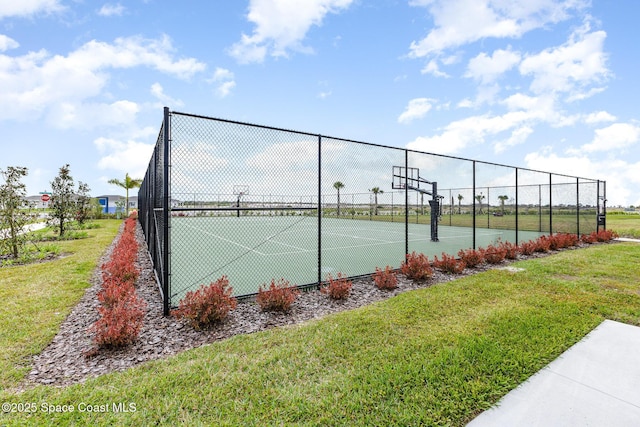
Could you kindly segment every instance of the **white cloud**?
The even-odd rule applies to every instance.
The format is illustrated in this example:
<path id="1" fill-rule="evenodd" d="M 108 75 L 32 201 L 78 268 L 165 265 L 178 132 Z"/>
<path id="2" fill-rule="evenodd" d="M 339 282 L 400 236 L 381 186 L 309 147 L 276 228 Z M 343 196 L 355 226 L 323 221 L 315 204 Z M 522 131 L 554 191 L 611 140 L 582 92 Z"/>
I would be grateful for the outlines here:
<path id="1" fill-rule="evenodd" d="M 605 111 L 601 111 L 592 113 L 586 116 L 584 120 L 586 124 L 591 124 L 603 122 L 608 122 L 615 121 L 616 117 Z"/>
<path id="2" fill-rule="evenodd" d="M 221 84 L 217 87 L 216 92 L 221 98 L 223 98 L 227 96 L 231 93 L 231 91 L 236 85 L 235 81 L 226 81 Z"/>
<path id="3" fill-rule="evenodd" d="M 436 60 L 432 58 L 427 64 L 421 71 L 422 74 L 431 74 L 437 77 L 442 77 L 447 78 L 451 77 L 446 73 L 441 71 Z"/>
<path id="4" fill-rule="evenodd" d="M 286 165 L 292 169 L 304 169 L 308 168 L 312 171 L 317 161 L 318 151 L 317 145 L 308 141 L 295 141 L 291 142 L 284 142 L 268 146 L 265 150 L 253 156 L 249 157 L 246 161 L 246 165 L 257 170 L 269 172 L 274 169 L 275 164 L 282 165 Z"/>
<path id="5" fill-rule="evenodd" d="M 41 13 L 53 13 L 61 11 L 64 9 L 59 0 L 9 0 L 0 2 L 0 19 L 2 18 L 16 16 L 29 16 Z"/>
<path id="6" fill-rule="evenodd" d="M 119 38 L 112 43 L 90 41 L 66 56 L 52 55 L 46 51 L 30 52 L 21 56 L 11 56 L 0 53 L 0 91 L 3 95 L 0 99 L 0 117 L 5 119 L 24 120 L 37 120 L 43 113 L 62 114 L 54 110 L 63 106 L 75 116 L 84 104 L 92 105 L 95 109 L 99 101 L 86 102 L 103 93 L 109 81 L 109 70 L 138 67 L 149 67 L 179 78 L 188 78 L 204 69 L 205 65 L 193 58 L 173 59 L 173 47 L 169 38 L 165 36 L 159 39 L 144 39 L 139 37 Z M 110 103 L 99 108 L 107 108 L 124 104 Z M 67 120 L 66 123 L 79 123 L 75 120 Z"/>
<path id="7" fill-rule="evenodd" d="M 527 139 L 533 132 L 533 129 L 529 126 L 523 126 L 517 128 L 513 130 L 509 138 L 505 140 L 496 142 L 494 145 L 494 152 L 498 154 L 513 146 L 523 144 Z"/>
<path id="8" fill-rule="evenodd" d="M 487 114 L 469 117 L 449 123 L 439 135 L 428 137 L 422 136 L 407 144 L 407 148 L 441 154 L 454 154 L 460 152 L 469 146 L 485 143 L 487 137 L 497 136 L 503 132 L 512 131 L 511 136 L 505 141 L 499 143 L 496 149 L 504 150 L 508 147 L 524 141 L 531 132 L 532 124 L 541 119 L 541 111 L 535 110 L 511 111 L 501 115 L 494 116 Z"/>
<path id="9" fill-rule="evenodd" d="M 338 13 L 349 7 L 353 0 L 309 0 L 302 2 L 294 0 L 251 0 L 247 17 L 256 27 L 251 35 L 242 34 L 241 40 L 230 47 L 229 54 L 241 63 L 262 62 L 268 53 L 274 57 L 287 57 L 289 51 L 308 52 L 312 50 L 301 43 L 312 26 L 320 26 L 326 15 L 330 13 Z"/>
<path id="10" fill-rule="evenodd" d="M 11 38 L 5 35 L 0 34 L 0 52 L 3 52 L 8 50 L 18 48 L 20 44 Z"/>
<path id="11" fill-rule="evenodd" d="M 119 4 L 112 4 L 106 3 L 108 4 L 104 4 L 98 12 L 99 15 L 107 17 L 114 16 L 120 16 L 124 13 L 125 9 L 125 7 L 118 3 Z"/>
<path id="12" fill-rule="evenodd" d="M 483 52 L 470 60 L 466 72 L 464 76 L 476 79 L 485 84 L 493 82 L 501 75 L 512 68 L 520 62 L 521 57 L 519 53 L 506 50 L 498 49 L 490 56 Z"/>
<path id="13" fill-rule="evenodd" d="M 592 142 L 581 147 L 581 150 L 585 152 L 592 152 L 618 150 L 627 148 L 637 143 L 640 139 L 640 126 L 627 123 L 616 123 L 604 128 L 595 130 L 595 135 Z"/>
<path id="14" fill-rule="evenodd" d="M 531 75 L 533 80 L 530 86 L 531 91 L 537 94 L 552 92 L 567 92 L 574 99 L 579 99 L 585 95 L 584 88 L 589 85 L 603 81 L 608 77 L 610 73 L 606 65 L 606 55 L 603 50 L 603 46 L 606 35 L 605 31 L 588 32 L 588 23 L 584 27 L 573 33 L 568 41 L 562 46 L 546 49 L 539 53 L 525 57 L 521 63 L 519 68 L 522 75 Z"/>
<path id="15" fill-rule="evenodd" d="M 439 53 L 447 49 L 470 43 L 486 38 L 518 38 L 527 32 L 549 23 L 553 23 L 568 19 L 572 10 L 584 7 L 589 2 L 580 0 L 572 0 L 566 1 L 550 0 L 513 1 L 497 0 L 425 0 L 411 2 L 410 5 L 427 7 L 433 17 L 434 27 L 422 40 L 411 42 L 409 57 L 417 58 Z"/>
<path id="16" fill-rule="evenodd" d="M 146 144 L 131 140 L 127 141 L 123 141 L 115 139 L 101 137 L 94 140 L 94 144 L 102 156 L 97 165 L 100 169 L 107 169 L 129 174 L 133 177 L 140 178 L 144 176 L 146 170 L 154 148 L 153 144 Z"/>
<path id="17" fill-rule="evenodd" d="M 497 133 L 505 130 L 504 125 L 499 125 L 495 117 L 491 117 L 487 115 L 475 116 L 452 122 L 446 126 L 444 130 L 441 134 L 430 137 L 419 137 L 407 144 L 407 148 L 422 151 L 430 152 L 440 154 L 452 154 L 460 152 L 469 145 L 484 142 L 484 138 L 487 133 Z"/>
<path id="18" fill-rule="evenodd" d="M 164 88 L 157 82 L 152 85 L 150 89 L 150 93 L 160 101 L 164 106 L 179 107 L 183 106 L 185 104 L 181 100 L 173 98 L 164 93 Z"/>
<path id="19" fill-rule="evenodd" d="M 332 92 L 330 91 L 324 91 L 326 92 L 321 92 L 318 94 L 318 98 L 323 99 L 325 99 L 332 95 Z"/>
<path id="20" fill-rule="evenodd" d="M 100 103 L 74 103 L 62 102 L 54 109 L 50 111 L 47 118 L 50 123 L 55 127 L 63 129 L 91 129 L 101 127 L 111 127 L 129 125 L 135 124 L 137 114 L 140 110 L 139 105 L 132 101 L 121 100 L 110 104 Z"/>
<path id="21" fill-rule="evenodd" d="M 606 181 L 607 201 L 607 206 L 617 206 L 640 205 L 640 193 L 637 189 L 640 185 L 640 176 L 637 172 L 640 168 L 640 162 L 632 163 L 622 160 L 603 159 L 599 161 L 588 158 L 585 154 L 575 153 L 570 153 L 565 156 L 556 154 L 550 147 L 543 147 L 539 151 L 531 153 L 525 156 L 526 167 L 536 170 L 541 170 L 602 180 Z"/>
<path id="22" fill-rule="evenodd" d="M 398 118 L 398 122 L 402 124 L 407 124 L 411 122 L 416 119 L 424 117 L 432 108 L 433 104 L 436 100 L 427 98 L 417 98 L 409 101 L 409 102 L 405 110 Z"/>
<path id="23" fill-rule="evenodd" d="M 207 81 L 213 83 L 217 83 L 216 93 L 220 98 L 224 98 L 230 94 L 232 89 L 236 86 L 235 77 L 233 73 L 227 69 L 217 67 L 212 78 Z"/>

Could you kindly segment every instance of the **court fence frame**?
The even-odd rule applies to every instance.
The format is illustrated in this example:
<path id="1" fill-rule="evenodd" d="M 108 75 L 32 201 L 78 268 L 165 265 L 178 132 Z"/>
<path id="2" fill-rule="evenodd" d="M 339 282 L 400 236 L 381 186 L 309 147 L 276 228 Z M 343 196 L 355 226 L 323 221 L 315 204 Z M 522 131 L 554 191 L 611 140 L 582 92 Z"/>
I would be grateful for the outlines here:
<path id="1" fill-rule="evenodd" d="M 404 157 L 404 168 L 411 168 L 410 155 L 426 156 L 430 159 L 441 159 L 468 162 L 472 168 L 472 181 L 470 186 L 454 187 L 439 187 L 442 201 L 438 218 L 441 223 L 452 225 L 453 220 L 462 217 L 462 194 L 466 194 L 465 212 L 472 218 L 463 218 L 472 229 L 472 241 L 460 244 L 460 249 L 477 248 L 476 233 L 480 229 L 501 227 L 490 222 L 505 214 L 506 195 L 500 197 L 500 205 L 491 205 L 490 195 L 494 187 L 478 182 L 478 167 L 502 169 L 512 174 L 513 182 L 501 185 L 497 191 L 511 194 L 508 211 L 513 221 L 506 226 L 515 229 L 515 243 L 519 243 L 519 231 L 532 225 L 522 226 L 524 215 L 535 215 L 537 232 L 548 234 L 567 231 L 580 235 L 606 228 L 606 181 L 540 171 L 494 163 L 358 141 L 173 111 L 165 106 L 161 128 L 138 195 L 138 218 L 144 234 L 157 283 L 163 300 L 163 311 L 166 316 L 177 303 L 172 287 L 171 258 L 175 251 L 185 249 L 172 246 L 172 234 L 171 219 L 173 215 L 184 215 L 194 211 L 221 214 L 252 214 L 267 211 L 283 214 L 295 210 L 297 214 L 317 217 L 317 278 L 298 286 L 302 288 L 316 287 L 325 282 L 322 269 L 323 239 L 323 218 L 334 214 L 335 202 L 327 201 L 323 164 L 323 145 L 337 142 L 350 147 L 368 147 L 393 152 L 397 159 Z M 188 120 L 197 128 L 202 123 L 214 122 L 244 133 L 255 130 L 272 134 L 284 133 L 308 138 L 310 145 L 317 144 L 317 158 L 313 170 L 308 171 L 315 182 L 312 189 L 300 197 L 299 205 L 290 201 L 272 201 L 255 204 L 241 205 L 239 196 L 235 205 L 226 202 L 196 207 L 195 197 L 192 206 L 185 202 L 184 198 L 172 193 L 173 143 L 191 130 L 183 126 L 177 129 L 172 126 L 175 119 Z M 412 202 L 410 178 L 405 175 L 404 191 L 391 191 L 391 221 L 398 219 L 404 223 L 404 243 L 405 255 L 410 253 L 409 225 L 425 214 L 425 206 L 418 201 Z M 235 143 L 233 131 L 221 135 L 210 135 L 205 144 Z M 359 199 L 359 204 L 353 202 L 350 211 L 352 218 L 359 206 L 358 214 L 366 217 L 367 203 L 364 197 L 351 195 L 352 200 Z M 369 219 L 378 219 L 379 199 L 375 191 L 375 207 L 371 193 L 368 207 Z M 202 141 L 186 146 L 190 153 L 196 155 L 203 146 Z M 542 179 L 533 184 L 523 182 L 523 176 L 534 175 Z M 561 197 L 562 204 L 554 204 L 554 196 L 563 190 L 570 198 Z M 531 193 L 536 201 L 520 202 L 523 192 Z M 338 189 L 337 216 L 340 219 L 340 194 Z M 432 219 L 431 208 L 427 204 L 426 210 Z M 249 297 L 255 294 L 251 293 L 238 297 Z M 560 226 L 559 214 L 564 215 Z M 350 275 L 346 272 L 348 278 L 362 275 Z"/>

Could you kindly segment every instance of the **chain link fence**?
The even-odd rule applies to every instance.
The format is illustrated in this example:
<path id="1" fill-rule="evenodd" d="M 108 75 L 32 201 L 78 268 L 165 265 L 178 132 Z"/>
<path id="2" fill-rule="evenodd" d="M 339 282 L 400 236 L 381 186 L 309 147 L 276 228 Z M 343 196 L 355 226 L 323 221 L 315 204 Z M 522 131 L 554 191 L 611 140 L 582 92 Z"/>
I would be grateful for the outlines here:
<path id="1" fill-rule="evenodd" d="M 164 302 L 165 315 L 189 292 L 227 275 L 236 296 L 251 296 L 272 279 L 286 278 L 292 286 L 313 287 L 340 273 L 348 277 L 367 275 L 388 265 L 397 269 L 407 253 L 415 251 L 431 256 L 447 253 L 455 256 L 460 249 L 475 248 L 501 241 L 519 243 L 544 234 L 563 232 L 586 234 L 604 226 L 606 182 L 555 174 L 330 137 L 169 111 L 165 109 L 162 127 L 139 194 L 139 216 Z"/>

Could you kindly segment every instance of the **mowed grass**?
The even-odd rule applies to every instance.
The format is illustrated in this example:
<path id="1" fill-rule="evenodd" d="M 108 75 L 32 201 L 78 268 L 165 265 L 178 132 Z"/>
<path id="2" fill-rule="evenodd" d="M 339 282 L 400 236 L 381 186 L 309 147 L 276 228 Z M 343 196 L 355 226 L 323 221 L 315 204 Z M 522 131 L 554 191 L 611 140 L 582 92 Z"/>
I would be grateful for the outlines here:
<path id="1" fill-rule="evenodd" d="M 607 228 L 615 231 L 622 237 L 624 237 L 640 239 L 640 215 L 634 214 L 618 214 L 616 215 L 607 215 L 606 222 L 607 220 Z"/>
<path id="2" fill-rule="evenodd" d="M 38 410 L 33 414 L 3 414 L 0 425 L 258 425 L 463 425 L 582 338 L 605 318 L 640 325 L 639 243 L 618 243 L 594 246 L 512 264 L 524 271 L 493 270 L 400 295 L 379 303 L 294 326 L 230 338 L 122 372 L 106 375 L 66 388 L 40 386 L 19 394 L 0 392 L 0 401 L 12 403 L 33 402 Z M 45 412 L 56 405 L 73 405 L 74 412 Z M 87 405 L 100 405 L 105 412 L 86 412 Z"/>
<path id="3" fill-rule="evenodd" d="M 31 357 L 41 351 L 52 339 L 56 334 L 60 325 L 83 294 L 96 267 L 98 259 L 113 240 L 122 221 L 114 220 L 97 221 L 101 228 L 87 230 L 88 237 L 84 239 L 56 242 L 63 258 L 48 262 L 0 268 L 0 389 L 15 386 L 30 369 Z"/>

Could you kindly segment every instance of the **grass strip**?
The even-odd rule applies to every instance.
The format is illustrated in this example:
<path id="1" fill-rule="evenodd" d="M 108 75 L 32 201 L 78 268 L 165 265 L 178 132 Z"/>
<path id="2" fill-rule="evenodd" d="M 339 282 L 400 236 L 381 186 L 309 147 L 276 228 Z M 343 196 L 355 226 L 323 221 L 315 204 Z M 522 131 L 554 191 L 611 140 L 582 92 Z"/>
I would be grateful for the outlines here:
<path id="1" fill-rule="evenodd" d="M 563 252 L 549 257 L 515 263 L 522 271 L 493 270 L 401 295 L 385 301 L 304 324 L 237 337 L 194 349 L 162 361 L 151 362 L 123 372 L 110 374 L 65 388 L 40 386 L 20 394 L 0 393 L 0 402 L 32 402 L 38 410 L 32 414 L 3 414 L 0 424 L 111 425 L 442 425 L 463 425 L 575 343 L 606 318 L 640 325 L 640 263 L 640 245 L 619 243 Z M 74 412 L 54 412 L 70 404 Z M 104 412 L 87 412 L 89 404 Z"/>
<path id="2" fill-rule="evenodd" d="M 100 228 L 88 230 L 88 237 L 83 239 L 57 242 L 63 257 L 52 261 L 0 268 L 0 339 L 0 389 L 14 386 L 23 378 L 30 368 L 31 357 L 40 352 L 53 338 L 58 331 L 61 324 L 84 293 L 100 257 L 115 237 L 122 220 L 100 220 Z"/>

